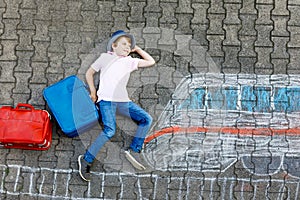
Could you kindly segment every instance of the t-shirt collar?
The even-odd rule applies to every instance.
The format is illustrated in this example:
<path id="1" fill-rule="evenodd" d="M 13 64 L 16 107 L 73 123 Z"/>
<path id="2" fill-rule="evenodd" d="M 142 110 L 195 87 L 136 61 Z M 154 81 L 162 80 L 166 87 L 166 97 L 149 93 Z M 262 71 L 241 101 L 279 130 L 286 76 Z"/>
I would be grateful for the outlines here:
<path id="1" fill-rule="evenodd" d="M 111 51 L 107 51 L 108 54 L 113 55 L 120 57 L 127 57 L 122 55 L 120 56 L 115 53 L 116 52 Z"/>

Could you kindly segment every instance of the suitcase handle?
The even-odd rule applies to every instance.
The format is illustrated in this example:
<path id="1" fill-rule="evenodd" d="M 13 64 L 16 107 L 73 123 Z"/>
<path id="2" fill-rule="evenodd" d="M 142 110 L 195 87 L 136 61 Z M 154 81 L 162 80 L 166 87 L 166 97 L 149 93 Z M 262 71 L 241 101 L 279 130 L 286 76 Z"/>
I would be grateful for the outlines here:
<path id="1" fill-rule="evenodd" d="M 10 110 L 14 107 L 10 106 L 2 106 L 0 109 L 8 109 Z"/>
<path id="2" fill-rule="evenodd" d="M 34 110 L 34 107 L 33 106 L 29 104 L 19 103 L 16 107 L 17 110 Z"/>

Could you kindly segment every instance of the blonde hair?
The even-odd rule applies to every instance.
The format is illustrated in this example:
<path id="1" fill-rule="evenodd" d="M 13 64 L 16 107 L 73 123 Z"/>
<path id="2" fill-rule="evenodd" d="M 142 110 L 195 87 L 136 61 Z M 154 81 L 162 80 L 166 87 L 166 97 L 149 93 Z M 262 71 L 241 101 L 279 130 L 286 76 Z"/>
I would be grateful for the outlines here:
<path id="1" fill-rule="evenodd" d="M 117 38 L 112 44 L 112 45 L 116 45 L 119 41 L 121 38 L 126 38 L 129 43 L 131 44 L 131 38 L 127 36 L 121 36 Z"/>

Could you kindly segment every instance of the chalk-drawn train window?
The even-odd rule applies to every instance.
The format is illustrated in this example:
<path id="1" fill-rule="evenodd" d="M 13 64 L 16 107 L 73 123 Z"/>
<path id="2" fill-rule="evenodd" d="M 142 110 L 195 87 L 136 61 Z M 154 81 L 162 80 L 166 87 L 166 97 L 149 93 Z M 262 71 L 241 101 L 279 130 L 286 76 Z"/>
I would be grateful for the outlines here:
<path id="1" fill-rule="evenodd" d="M 251 77 L 240 75 L 194 74 L 193 77 L 187 77 L 179 84 L 167 106 L 145 141 L 145 150 L 143 154 L 149 165 L 158 170 L 166 170 L 217 171 L 224 171 L 239 160 L 243 162 L 244 167 L 252 173 L 259 175 L 270 175 L 282 170 L 286 171 L 291 176 L 300 177 L 300 172 L 294 168 L 300 163 L 300 148 L 298 148 L 300 140 L 300 85 L 298 76 L 276 75 L 269 76 L 257 75 Z"/>
<path id="2" fill-rule="evenodd" d="M 227 86 L 228 87 L 221 88 L 221 90 L 215 88 L 209 87 L 202 87 L 194 89 L 187 99 L 185 99 L 183 103 L 179 105 L 178 109 L 194 109 L 192 110 L 201 109 L 205 109 L 206 106 L 209 110 L 210 109 L 237 110 L 238 96 L 238 91 L 237 87 Z M 258 112 L 272 112 L 271 100 L 272 96 L 271 97 L 272 87 L 263 87 L 241 86 L 241 111 Z M 273 90 L 274 94 L 273 99 L 274 107 L 274 111 L 281 112 L 296 112 L 300 111 L 300 88 L 289 88 L 275 87 Z"/>

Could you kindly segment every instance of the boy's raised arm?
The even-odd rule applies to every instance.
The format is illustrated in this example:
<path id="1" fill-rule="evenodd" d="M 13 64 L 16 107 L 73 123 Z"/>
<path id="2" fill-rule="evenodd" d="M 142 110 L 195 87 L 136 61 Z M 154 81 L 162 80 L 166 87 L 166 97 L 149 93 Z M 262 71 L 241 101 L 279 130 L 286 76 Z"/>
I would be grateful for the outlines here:
<path id="1" fill-rule="evenodd" d="M 86 80 L 88 84 L 90 91 L 90 96 L 94 103 L 95 101 L 96 103 L 97 98 L 96 89 L 94 83 L 94 75 L 96 71 L 92 68 L 91 67 L 87 70 L 86 75 Z"/>
<path id="2" fill-rule="evenodd" d="M 132 51 L 133 52 L 135 52 L 139 54 L 142 58 L 138 65 L 138 67 L 147 67 L 151 66 L 155 64 L 155 61 L 152 56 L 142 49 L 136 45 Z"/>

